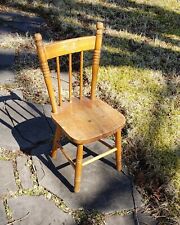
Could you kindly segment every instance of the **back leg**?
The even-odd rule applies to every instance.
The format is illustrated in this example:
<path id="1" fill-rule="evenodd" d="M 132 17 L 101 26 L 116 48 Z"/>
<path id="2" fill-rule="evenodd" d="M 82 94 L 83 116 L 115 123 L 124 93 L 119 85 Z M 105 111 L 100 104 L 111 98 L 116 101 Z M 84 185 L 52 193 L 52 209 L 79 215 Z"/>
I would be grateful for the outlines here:
<path id="1" fill-rule="evenodd" d="M 61 130 L 59 126 L 56 126 L 56 129 L 53 141 L 53 146 L 51 152 L 51 157 L 55 159 L 56 159 L 57 153 L 57 149 L 59 148 L 60 144 L 59 143 L 61 136 Z"/>

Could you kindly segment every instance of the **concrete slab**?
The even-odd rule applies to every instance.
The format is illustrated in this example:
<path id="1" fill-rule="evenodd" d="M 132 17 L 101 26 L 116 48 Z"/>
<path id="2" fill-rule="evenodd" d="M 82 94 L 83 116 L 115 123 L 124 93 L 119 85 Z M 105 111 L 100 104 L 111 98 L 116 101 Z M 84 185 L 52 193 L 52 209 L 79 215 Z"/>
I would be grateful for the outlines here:
<path id="1" fill-rule="evenodd" d="M 12 72 L 11 68 L 14 62 L 15 54 L 15 50 L 13 49 L 1 49 L 0 52 L 0 83 L 3 84 L 7 84 L 11 83 L 15 81 L 15 75 L 13 71 Z"/>
<path id="2" fill-rule="evenodd" d="M 11 70 L 7 70 L 9 69 L 1 70 L 0 68 L 0 84 L 7 84 L 11 83 L 15 81 L 15 75 L 13 71 Z"/>
<path id="3" fill-rule="evenodd" d="M 5 209 L 2 201 L 0 201 L 0 225 L 4 225 L 7 224 L 8 221 L 7 220 L 6 214 L 5 213 Z"/>
<path id="4" fill-rule="evenodd" d="M 23 95 L 22 91 L 18 89 L 14 89 L 10 91 L 9 91 L 5 89 L 3 90 L 1 90 L 0 93 L 0 102 L 1 104 L 8 100 L 23 100 Z"/>
<path id="5" fill-rule="evenodd" d="M 106 225 L 113 225 L 111 224 L 116 225 L 136 225 L 132 214 L 131 215 L 121 216 L 120 215 L 108 216 L 106 219 Z"/>
<path id="6" fill-rule="evenodd" d="M 109 156 L 103 160 L 99 160 L 90 165 L 83 168 L 83 173 L 81 185 L 81 190 L 79 194 L 74 194 L 73 191 L 74 172 L 72 168 L 63 156 L 58 152 L 57 160 L 53 160 L 48 156 L 43 155 L 38 155 L 38 159 L 34 157 L 33 160 L 36 167 L 40 185 L 44 186 L 49 190 L 54 193 L 61 198 L 72 208 L 80 208 L 93 209 L 98 210 L 104 212 L 109 212 L 116 211 L 124 209 L 132 209 L 134 206 L 132 196 L 130 181 L 123 173 L 117 171 L 114 167 L 115 162 L 115 158 L 113 154 Z M 105 147 L 99 143 L 93 143 L 83 150 L 85 154 L 90 159 L 95 153 L 93 152 L 99 153 L 103 151 Z M 76 146 L 69 143 L 65 147 L 68 153 L 72 155 L 72 158 L 75 158 L 76 152 Z"/>
<path id="7" fill-rule="evenodd" d="M 46 144 L 42 144 L 30 150 L 32 151 L 28 152 L 30 153 L 30 155 L 38 157 L 42 155 L 43 154 L 50 155 L 50 154 L 52 147 L 52 143 L 44 143 Z"/>
<path id="8" fill-rule="evenodd" d="M 2 13 L 1 11 L 0 18 L 1 22 L 4 21 L 4 22 L 11 21 L 12 21 L 12 18 L 9 13 Z"/>
<path id="9" fill-rule="evenodd" d="M 20 33 L 24 33 L 24 34 L 28 32 L 30 33 L 34 33 L 39 31 L 43 29 L 43 25 L 44 27 L 46 25 L 44 20 L 40 17 L 34 16 L 28 16 L 21 13 L 16 13 L 4 12 L 6 13 L 1 13 L 0 17 L 1 23 L 5 22 L 4 26 L 5 28 L 8 24 L 8 27 L 10 27 L 12 32 L 16 32 L 15 31 Z"/>
<path id="10" fill-rule="evenodd" d="M 10 92 L 11 98 L 11 99 L 18 100 L 23 100 L 24 99 L 23 94 L 23 92 L 19 89 L 14 89 Z"/>
<path id="11" fill-rule="evenodd" d="M 18 225 L 38 225 L 40 224 L 47 225 L 51 224 L 56 225 L 64 224 L 67 225 L 74 225 L 76 224 L 71 216 L 72 215 L 67 214 L 63 212 L 59 209 L 51 202 L 47 200 L 42 196 L 33 196 L 29 197 L 27 196 L 23 196 L 15 199 L 9 199 L 8 202 L 9 205 L 12 210 L 13 214 L 13 219 L 16 220 L 23 218 L 23 219 L 18 222 Z"/>
<path id="12" fill-rule="evenodd" d="M 51 118 L 52 106 L 49 104 L 44 104 L 43 106 L 42 104 L 43 110 L 44 115 L 48 118 Z M 48 119 L 48 123 L 51 130 L 54 135 L 55 131 L 56 127 L 54 122 L 50 119 L 49 121 Z"/>
<path id="13" fill-rule="evenodd" d="M 50 104 L 44 104 L 43 106 L 42 104 L 44 114 L 46 115 L 44 116 L 51 118 L 51 116 L 52 108 Z"/>
<path id="14" fill-rule="evenodd" d="M 2 23 L 1 22 L 0 32 L 0 36 L 1 40 L 4 40 L 5 39 L 7 35 L 13 35 L 11 34 L 16 32 L 11 29 L 13 28 L 8 27 L 6 23 L 6 22 Z"/>
<path id="15" fill-rule="evenodd" d="M 1 132 L 0 136 L 3 137 L 1 144 L 0 142 L 1 147 L 4 147 L 14 151 L 19 150 L 28 150 L 38 146 L 44 143 L 51 142 L 52 136 L 52 131 L 49 125 L 52 121 L 50 119 L 46 118 L 43 112 L 43 106 L 36 104 L 32 104 L 24 101 L 18 100 L 7 100 L 5 105 L 1 104 L 2 106 L 0 112 L 0 122 Z"/>
<path id="16" fill-rule="evenodd" d="M 11 49 L 0 49 L 0 82 L 1 84 L 5 84 L 9 83 L 14 82 L 15 78 L 15 74 L 11 69 L 12 66 L 14 62 L 15 54 L 15 50 Z"/>
<path id="17" fill-rule="evenodd" d="M 62 90 L 65 91 L 69 91 L 69 77 L 68 72 L 61 72 L 60 77 L 61 75 L 61 80 Z M 53 85 L 55 88 L 56 89 L 58 88 L 57 83 L 57 75 L 55 71 L 53 70 L 51 71 L 52 77 Z M 74 76 L 73 75 L 72 78 L 72 84 L 75 80 Z"/>
<path id="18" fill-rule="evenodd" d="M 1 98 L 4 97 L 11 95 L 10 94 L 10 92 L 8 90 L 4 89 L 5 90 L 0 90 L 0 102 L 1 102 L 5 101 L 6 100 Z"/>
<path id="19" fill-rule="evenodd" d="M 0 70 L 2 70 L 8 67 L 11 67 L 13 65 L 15 56 L 15 50 L 13 49 L 2 49 L 1 47 L 0 52 Z M 1 72 L 2 74 L 2 71 Z"/>
<path id="20" fill-rule="evenodd" d="M 12 134 L 13 126 L 12 122 L 7 113 L 5 109 L 5 106 L 3 102 L 0 102 L 0 130 L 1 130 L 0 134 L 0 138 L 1 142 L 0 143 L 0 147 L 2 147 L 8 150 L 15 151 L 20 149 L 19 145 L 16 140 L 14 136 Z M 16 134 L 18 137 L 18 134 L 15 130 Z M 6 97 L 2 97 L 3 99 Z M 22 142 L 24 141 L 22 140 L 21 140 Z M 0 98 L 1 100 L 1 96 Z"/>
<path id="21" fill-rule="evenodd" d="M 155 225 L 157 224 L 156 220 L 151 216 L 146 213 L 138 212 L 137 216 L 139 221 L 140 225 L 142 224 Z"/>
<path id="22" fill-rule="evenodd" d="M 11 161 L 5 161 L 1 160 L 0 163 L 0 185 L 1 183 L 0 188 L 0 195 L 5 194 L 10 191 L 15 191 L 17 190 L 14 176 L 13 171 L 13 166 Z"/>
<path id="23" fill-rule="evenodd" d="M 29 167 L 27 166 L 27 162 L 28 158 L 25 156 L 19 156 L 21 157 L 17 157 L 17 169 L 19 173 L 19 176 L 21 181 L 22 187 L 26 189 L 27 188 L 32 188 L 33 184 L 31 177 L 31 175 Z"/>

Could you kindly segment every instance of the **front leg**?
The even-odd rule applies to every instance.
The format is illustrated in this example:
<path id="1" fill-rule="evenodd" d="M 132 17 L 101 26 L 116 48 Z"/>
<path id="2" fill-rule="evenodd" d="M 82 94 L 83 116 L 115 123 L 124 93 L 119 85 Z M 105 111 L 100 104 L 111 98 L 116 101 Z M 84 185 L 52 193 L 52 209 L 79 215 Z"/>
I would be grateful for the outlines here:
<path id="1" fill-rule="evenodd" d="M 82 167 L 83 151 L 83 144 L 82 146 L 81 144 L 77 146 L 76 162 L 75 168 L 75 172 L 74 187 L 74 192 L 76 192 L 76 193 L 80 191 L 81 173 L 82 175 Z"/>
<path id="2" fill-rule="evenodd" d="M 118 171 L 121 171 L 122 169 L 122 155 L 121 140 L 121 130 L 119 129 L 115 134 L 115 144 L 117 149 L 116 154 L 116 167 Z"/>

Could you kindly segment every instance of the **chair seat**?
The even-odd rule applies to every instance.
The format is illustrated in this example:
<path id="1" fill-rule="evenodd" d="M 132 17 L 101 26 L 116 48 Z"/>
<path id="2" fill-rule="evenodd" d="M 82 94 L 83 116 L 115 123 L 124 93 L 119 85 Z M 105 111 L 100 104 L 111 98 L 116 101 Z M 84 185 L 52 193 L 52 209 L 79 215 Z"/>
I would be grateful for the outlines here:
<path id="1" fill-rule="evenodd" d="M 72 141 L 77 144 L 84 144 L 92 142 L 105 137 L 114 133 L 120 128 L 123 128 L 125 124 L 125 119 L 123 115 L 104 102 L 98 99 L 92 100 L 83 96 L 82 100 L 76 98 L 72 98 L 72 101 L 64 103 L 58 109 L 58 113 L 52 113 L 52 118 L 56 124 L 58 124 L 70 139 Z"/>

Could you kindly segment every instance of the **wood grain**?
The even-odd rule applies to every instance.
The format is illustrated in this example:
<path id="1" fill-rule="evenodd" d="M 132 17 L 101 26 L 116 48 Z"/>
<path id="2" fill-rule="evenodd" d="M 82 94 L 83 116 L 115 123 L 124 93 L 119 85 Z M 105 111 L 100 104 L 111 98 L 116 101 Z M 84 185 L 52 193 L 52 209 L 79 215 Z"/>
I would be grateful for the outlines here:
<path id="1" fill-rule="evenodd" d="M 123 115 L 104 102 L 98 99 L 92 100 L 88 98 L 84 97 L 80 101 L 79 98 L 73 98 L 71 103 L 67 102 L 62 104 L 62 106 L 58 108 L 58 113 L 52 114 L 52 117 L 55 123 L 57 123 L 63 130 L 72 142 L 79 144 L 89 143 L 112 134 L 116 132 L 118 129 L 123 127 L 125 123 L 125 119 Z"/>
<path id="2" fill-rule="evenodd" d="M 122 169 L 122 157 L 121 142 L 121 131 L 119 128 L 115 134 L 115 142 L 117 150 L 116 153 L 116 167 L 118 171 L 121 171 Z"/>
<path id="3" fill-rule="evenodd" d="M 60 70 L 60 62 L 59 57 L 56 57 L 56 61 L 57 75 L 58 89 L 58 93 L 59 105 L 63 104 L 62 103 L 61 87 Z"/>
<path id="4" fill-rule="evenodd" d="M 57 103 L 55 98 L 55 94 L 53 88 L 51 75 L 47 60 L 45 52 L 41 34 L 37 33 L 36 35 L 35 33 L 35 41 L 37 49 L 37 51 L 41 67 L 42 73 L 43 71 L 44 78 L 48 92 L 50 99 L 50 100 L 52 107 L 52 111 L 53 113 L 57 112 Z"/>
<path id="5" fill-rule="evenodd" d="M 80 91 L 79 96 L 80 94 L 80 99 L 82 99 L 83 93 L 83 51 L 81 51 L 80 56 Z"/>
<path id="6" fill-rule="evenodd" d="M 48 44 L 45 45 L 45 49 L 46 57 L 48 59 L 56 58 L 55 57 L 69 54 L 83 51 L 94 50 L 95 46 L 95 44 L 96 36 L 88 36 L 86 37 L 82 37 L 65 40 L 52 43 Z"/>
<path id="7" fill-rule="evenodd" d="M 95 47 L 93 55 L 93 61 L 92 70 L 92 74 L 91 91 L 91 99 L 95 99 L 96 95 L 95 97 L 96 90 L 97 78 L 99 67 L 100 57 L 102 41 L 103 27 L 103 23 L 98 22 L 96 26 L 97 29 L 96 34 L 96 40 Z"/>
<path id="8" fill-rule="evenodd" d="M 56 42 L 48 44 L 43 44 L 41 34 L 35 34 L 35 40 L 37 51 L 48 92 L 52 108 L 52 118 L 56 125 L 56 130 L 54 140 L 53 142 L 52 157 L 56 157 L 57 149 L 60 145 L 58 143 L 62 132 L 73 142 L 77 144 L 76 165 L 61 147 L 62 152 L 75 169 L 74 191 L 79 193 L 82 170 L 82 165 L 86 165 L 92 162 L 116 151 L 116 166 L 118 171 L 122 170 L 121 157 L 122 159 L 121 140 L 121 130 L 125 124 L 125 117 L 120 113 L 104 102 L 96 98 L 96 89 L 99 66 L 102 41 L 103 28 L 103 24 L 99 22 L 96 26 L 96 36 L 91 36 L 75 38 Z M 98 140 L 105 145 L 109 147 L 113 147 L 105 142 L 100 138 L 105 138 L 115 133 L 115 148 L 111 149 L 92 159 L 83 163 L 83 145 Z M 92 71 L 91 94 L 90 98 L 83 97 L 83 52 L 88 50 L 94 50 L 93 55 Z M 69 102 L 62 102 L 60 72 L 60 65 L 59 56 L 63 55 L 69 55 Z M 80 98 L 72 98 L 72 54 L 76 52 L 80 52 L 80 92 L 79 94 Z M 50 70 L 48 64 L 48 60 L 56 57 L 57 71 L 59 106 L 57 104 L 53 88 Z"/>
<path id="9" fill-rule="evenodd" d="M 82 167 L 83 151 L 83 145 L 78 145 L 77 147 L 76 162 L 75 172 L 74 187 L 74 192 L 76 192 L 76 193 L 80 191 L 80 186 L 82 171 Z"/>
<path id="10" fill-rule="evenodd" d="M 69 100 L 71 103 L 72 93 L 72 54 L 69 54 Z"/>

